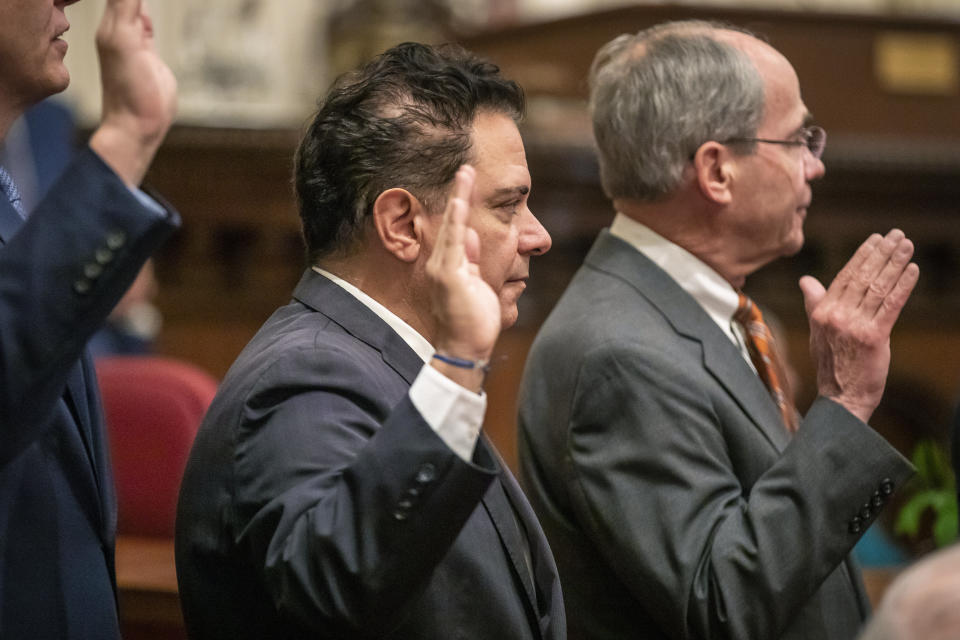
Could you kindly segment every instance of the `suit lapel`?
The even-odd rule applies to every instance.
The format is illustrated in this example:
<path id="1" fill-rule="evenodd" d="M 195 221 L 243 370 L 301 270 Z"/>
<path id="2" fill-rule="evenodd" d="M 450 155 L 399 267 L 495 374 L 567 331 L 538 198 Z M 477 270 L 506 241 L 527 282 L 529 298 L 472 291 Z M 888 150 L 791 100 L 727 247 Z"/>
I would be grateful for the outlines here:
<path id="1" fill-rule="evenodd" d="M 515 509 L 516 501 L 512 504 L 507 492 L 503 476 L 507 473 L 506 467 L 484 435 L 477 442 L 476 462 L 482 465 L 493 463 L 499 468 L 499 472 L 482 498 L 482 502 L 496 530 L 509 559 L 513 570 L 523 586 L 529 610 L 536 622 L 539 618 L 539 610 L 537 600 L 532 558 L 528 558 L 531 548 L 528 538 L 521 529 L 522 524 L 519 517 L 519 510 Z"/>
<path id="2" fill-rule="evenodd" d="M 396 332 L 370 309 L 337 284 L 308 268 L 303 275 L 294 292 L 293 297 L 302 303 L 325 315 L 353 336 L 380 351 L 385 363 L 397 372 L 408 384 L 412 384 L 420 370 L 424 366 L 424 362 Z"/>
<path id="3" fill-rule="evenodd" d="M 545 638 L 550 635 L 549 630 L 559 623 L 551 613 L 562 609 L 562 598 L 559 591 L 558 571 L 553 555 L 539 521 L 516 479 L 498 453 L 501 468 L 500 476 L 506 496 L 511 503 L 521 525 L 526 529 L 526 543 L 529 549 L 533 576 L 533 590 L 532 603 L 537 614 L 541 633 Z"/>
<path id="4" fill-rule="evenodd" d="M 702 346 L 704 367 L 731 396 L 755 425 L 778 451 L 782 451 L 790 440 L 775 403 L 761 380 L 748 366 L 737 348 L 696 301 L 665 272 L 635 248 L 604 230 L 592 248 L 585 261 L 589 265 L 627 282 L 642 296 L 658 309 L 679 335 L 699 342 Z"/>

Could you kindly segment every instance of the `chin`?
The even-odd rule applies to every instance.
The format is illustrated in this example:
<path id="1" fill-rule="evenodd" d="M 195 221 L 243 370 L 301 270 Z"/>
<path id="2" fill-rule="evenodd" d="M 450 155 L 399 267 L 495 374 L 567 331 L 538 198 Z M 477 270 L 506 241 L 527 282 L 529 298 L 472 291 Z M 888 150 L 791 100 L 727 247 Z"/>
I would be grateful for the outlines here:
<path id="1" fill-rule="evenodd" d="M 38 102 L 43 99 L 62 92 L 66 90 L 70 82 L 70 76 L 65 67 L 62 67 L 55 72 L 51 72 L 47 77 L 45 82 L 43 82 L 41 87 L 38 87 Z"/>
<path id="2" fill-rule="evenodd" d="M 517 322 L 519 314 L 516 304 L 501 304 L 501 330 L 503 330 L 511 327 Z"/>
<path id="3" fill-rule="evenodd" d="M 804 244 L 805 238 L 802 230 L 797 230 L 786 239 L 784 243 L 781 255 L 785 257 L 792 256 L 798 253 L 802 248 Z"/>

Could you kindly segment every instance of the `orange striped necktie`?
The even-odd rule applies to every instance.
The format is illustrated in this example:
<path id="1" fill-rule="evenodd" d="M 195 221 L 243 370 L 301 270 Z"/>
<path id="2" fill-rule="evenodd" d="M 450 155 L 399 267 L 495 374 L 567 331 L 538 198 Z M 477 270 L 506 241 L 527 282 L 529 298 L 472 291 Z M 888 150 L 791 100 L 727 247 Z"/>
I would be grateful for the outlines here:
<path id="1" fill-rule="evenodd" d="M 759 376 L 768 389 L 779 410 L 786 428 L 791 434 L 797 431 L 799 424 L 799 415 L 793 403 L 785 370 L 782 362 L 778 355 L 774 338 L 757 305 L 742 292 L 738 292 L 739 298 L 739 306 L 733 318 L 740 323 L 746 334 L 748 352 Z"/>

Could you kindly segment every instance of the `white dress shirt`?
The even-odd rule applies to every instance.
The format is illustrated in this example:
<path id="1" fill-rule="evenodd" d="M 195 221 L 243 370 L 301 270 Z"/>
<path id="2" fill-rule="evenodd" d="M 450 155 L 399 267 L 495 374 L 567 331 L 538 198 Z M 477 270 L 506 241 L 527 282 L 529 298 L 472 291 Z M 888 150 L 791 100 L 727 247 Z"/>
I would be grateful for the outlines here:
<path id="1" fill-rule="evenodd" d="M 705 263 L 684 249 L 656 233 L 648 227 L 618 212 L 610 228 L 610 233 L 628 243 L 646 256 L 669 275 L 680 287 L 694 298 L 723 332 L 737 346 L 748 365 L 755 370 L 747 349 L 742 327 L 732 319 L 739 306 L 739 295 L 732 285 Z"/>
<path id="2" fill-rule="evenodd" d="M 487 401 L 485 392 L 478 394 L 465 388 L 448 378 L 431 366 L 424 366 L 412 384 L 409 393 L 411 401 L 434 432 L 460 457 L 466 461 L 470 462 L 481 429 Z M 354 285 L 323 269 L 315 266 L 313 270 L 334 282 L 366 306 L 391 327 L 426 364 L 435 352 L 434 347 L 419 333 L 395 314 Z"/>

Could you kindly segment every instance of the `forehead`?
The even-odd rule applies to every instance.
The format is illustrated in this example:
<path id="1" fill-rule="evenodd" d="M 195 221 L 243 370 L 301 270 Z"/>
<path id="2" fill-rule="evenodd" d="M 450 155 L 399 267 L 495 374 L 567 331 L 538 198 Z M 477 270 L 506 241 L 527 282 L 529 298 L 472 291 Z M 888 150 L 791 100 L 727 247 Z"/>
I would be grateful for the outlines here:
<path id="1" fill-rule="evenodd" d="M 530 180 L 523 143 L 518 129 L 512 118 L 502 113 L 490 112 L 481 112 L 476 117 L 472 126 L 471 135 L 472 148 L 471 161 L 477 171 L 477 187 L 501 188 L 525 186 L 529 188 Z"/>
<path id="2" fill-rule="evenodd" d="M 764 117 L 759 130 L 759 136 L 786 136 L 803 125 L 809 113 L 802 100 L 798 76 L 789 61 L 771 46 L 752 37 L 747 37 L 743 49 L 756 67 L 764 83 Z"/>

